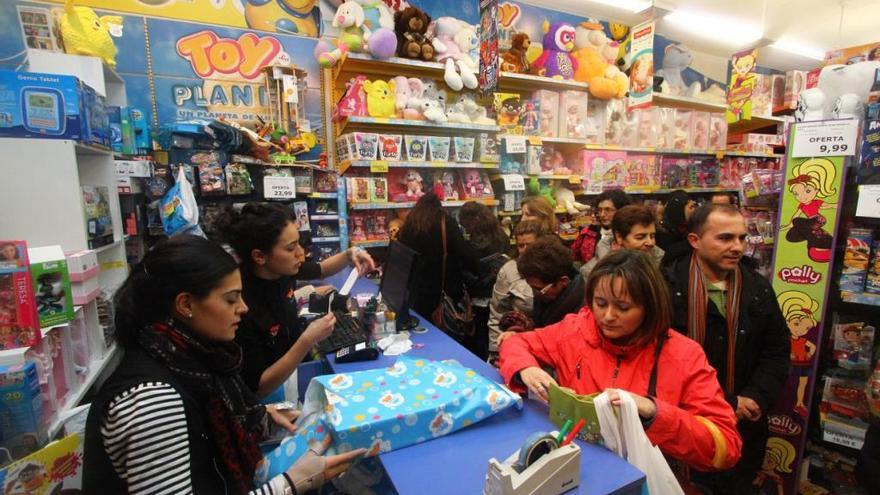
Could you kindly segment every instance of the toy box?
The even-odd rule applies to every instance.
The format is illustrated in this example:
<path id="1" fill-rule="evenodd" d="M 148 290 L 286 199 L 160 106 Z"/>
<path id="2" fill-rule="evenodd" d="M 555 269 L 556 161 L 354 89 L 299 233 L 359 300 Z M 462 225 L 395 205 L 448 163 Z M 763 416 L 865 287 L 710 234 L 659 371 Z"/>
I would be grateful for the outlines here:
<path id="1" fill-rule="evenodd" d="M 693 159 L 688 166 L 688 183 L 690 187 L 699 188 L 710 188 L 719 186 L 719 176 L 720 172 L 717 160 L 713 158 L 707 158 L 703 159 Z"/>
<path id="2" fill-rule="evenodd" d="M 352 212 L 350 215 L 350 240 L 354 243 L 367 241 L 366 230 L 366 214 L 359 212 Z"/>
<path id="3" fill-rule="evenodd" d="M 728 123 L 727 123 L 724 113 L 710 113 L 708 150 L 709 152 L 726 150 L 727 144 Z"/>
<path id="4" fill-rule="evenodd" d="M 626 163 L 626 176 L 624 189 L 629 192 L 649 192 L 655 190 L 659 187 L 659 175 L 657 169 L 657 155 L 627 154 Z"/>
<path id="5" fill-rule="evenodd" d="M 460 184 L 453 170 L 434 171 L 433 181 L 435 194 L 443 201 L 454 200 L 460 200 L 463 196 L 461 189 Z"/>
<path id="6" fill-rule="evenodd" d="M 600 193 L 606 189 L 618 188 L 623 187 L 626 177 L 626 165 L 627 153 L 619 151 L 585 151 L 582 156 L 584 171 L 584 176 L 589 178 L 585 181 L 585 188 L 588 193 Z"/>
<path id="7" fill-rule="evenodd" d="M 350 134 L 344 134 L 335 139 L 335 149 L 337 160 L 341 162 L 344 161 L 348 161 L 353 159 L 352 152 L 350 148 Z"/>
<path id="8" fill-rule="evenodd" d="M 38 343 L 41 337 L 39 318 L 37 311 L 26 243 L 22 241 L 0 241 L 0 350 L 29 346 Z"/>
<path id="9" fill-rule="evenodd" d="M 105 133 L 103 138 L 95 140 L 90 129 L 90 121 L 103 122 L 100 113 L 107 114 L 98 107 L 100 102 L 94 94 L 88 92 L 89 87 L 73 76 L 0 70 L 0 137 L 48 138 L 77 140 L 96 144 L 109 145 L 109 118 L 106 130 L 96 129 L 97 134 Z M 90 117 L 89 111 L 99 112 L 98 116 Z"/>
<path id="10" fill-rule="evenodd" d="M 227 195 L 247 195 L 252 193 L 254 188 L 250 173 L 246 165 L 239 163 L 230 163 L 225 168 L 227 183 Z"/>
<path id="11" fill-rule="evenodd" d="M 378 160 L 395 161 L 400 161 L 402 158 L 402 135 L 392 135 L 380 134 L 378 137 Z"/>
<path id="12" fill-rule="evenodd" d="M 453 157 L 455 162 L 473 162 L 474 144 L 474 137 L 463 137 L 457 136 L 453 138 Z"/>
<path id="13" fill-rule="evenodd" d="M 865 289 L 866 278 L 869 267 L 869 261 L 871 253 L 871 245 L 873 242 L 873 233 L 871 229 L 857 228 L 852 228 L 847 238 L 840 278 L 840 290 L 854 292 L 863 292 Z"/>
<path id="14" fill-rule="evenodd" d="M 388 240 L 389 238 L 387 230 L 387 216 L 385 212 L 380 211 L 378 212 L 371 212 L 366 215 L 366 236 L 368 241 L 379 241 Z"/>
<path id="15" fill-rule="evenodd" d="M 40 327 L 49 327 L 70 321 L 73 317 L 73 302 L 71 292 L 71 285 L 65 256 L 61 246 L 49 246 L 29 248 L 28 253 L 32 281 L 34 289 L 40 323 Z"/>
<path id="16" fill-rule="evenodd" d="M 660 166 L 661 182 L 661 187 L 665 189 L 679 189 L 688 187 L 689 168 L 691 160 L 687 158 L 682 158 L 665 156 L 661 158 Z"/>
<path id="17" fill-rule="evenodd" d="M 410 161 L 425 161 L 427 157 L 428 138 L 425 136 L 406 135 L 404 139 L 406 152 L 406 159 Z"/>
<path id="18" fill-rule="evenodd" d="M 488 175 L 485 171 L 470 169 L 472 170 L 464 170 L 460 171 L 460 178 L 461 188 L 463 192 L 463 199 L 473 199 L 494 198 L 494 193 Z"/>
<path id="19" fill-rule="evenodd" d="M 540 90 L 535 92 L 535 100 L 539 103 L 540 119 L 539 127 L 541 136 L 548 137 L 557 137 L 559 126 L 559 109 L 560 93 L 549 90 Z"/>
<path id="20" fill-rule="evenodd" d="M 752 103 L 752 115 L 759 116 L 768 117 L 772 115 L 772 89 L 773 79 L 771 75 L 759 74 L 755 74 L 756 82 L 753 90 L 751 99 Z"/>
<path id="21" fill-rule="evenodd" d="M 520 122 L 523 114 L 523 103 L 519 94 L 513 93 L 494 93 L 493 104 L 498 125 L 504 133 L 522 135 L 523 133 L 523 128 Z"/>
<path id="22" fill-rule="evenodd" d="M 523 106 L 519 124 L 523 127 L 523 134 L 531 136 L 538 136 L 541 132 L 541 116 L 540 112 L 541 108 L 541 102 L 536 99 L 531 99 L 527 100 L 524 100 L 522 106 Z"/>
<path id="23" fill-rule="evenodd" d="M 866 108 L 866 115 L 862 132 L 862 143 L 859 158 L 859 162 L 861 167 L 868 169 L 875 167 L 880 167 L 880 103 L 869 103 Z"/>
<path id="24" fill-rule="evenodd" d="M 384 203 L 388 201 L 387 179 L 383 177 L 374 177 L 370 179 L 370 198 L 372 202 Z"/>
<path id="25" fill-rule="evenodd" d="M 560 94 L 559 103 L 559 121 L 558 136 L 566 138 L 587 138 L 586 122 L 588 114 L 588 101 L 587 92 L 573 91 L 564 91 Z"/>
<path id="26" fill-rule="evenodd" d="M 779 108 L 783 108 L 785 91 L 785 75 L 777 74 L 771 75 L 771 111 L 774 111 Z"/>
<path id="27" fill-rule="evenodd" d="M 543 145 L 539 163 L 539 175 L 545 176 L 558 175 L 569 175 L 572 171 L 566 166 L 564 156 L 559 147 L 549 144 Z"/>
<path id="28" fill-rule="evenodd" d="M 134 128 L 136 152 L 139 154 L 148 154 L 153 149 L 151 136 L 147 119 L 147 115 L 141 110 L 135 107 L 129 107 L 129 114 L 132 128 Z"/>
<path id="29" fill-rule="evenodd" d="M 880 240 L 874 240 L 873 242 L 871 260 L 868 269 L 868 273 L 865 282 L 865 292 L 876 294 L 880 294 Z"/>
<path id="30" fill-rule="evenodd" d="M 638 130 L 640 111 L 627 111 L 622 113 L 623 122 L 621 132 L 620 146 L 627 148 L 633 148 L 637 146 L 638 142 Z"/>
<path id="31" fill-rule="evenodd" d="M 620 146 L 623 139 L 623 126 L 625 107 L 623 100 L 608 100 L 605 104 L 606 108 L 604 113 L 605 119 L 604 125 L 605 137 L 604 144 L 608 146 Z"/>
<path id="32" fill-rule="evenodd" d="M 786 71 L 785 78 L 785 87 L 783 99 L 783 107 L 790 109 L 796 109 L 800 94 L 806 89 L 807 71 L 794 70 Z"/>
<path id="33" fill-rule="evenodd" d="M 586 141 L 589 144 L 601 145 L 605 144 L 605 117 L 606 103 L 598 99 L 588 99 L 588 104 L 587 117 L 584 122 Z"/>
<path id="34" fill-rule="evenodd" d="M 671 150 L 673 147 L 673 141 L 675 121 L 674 109 L 662 107 L 654 107 L 652 110 L 655 114 L 656 125 L 658 130 L 657 137 L 657 148 L 663 150 Z"/>
<path id="35" fill-rule="evenodd" d="M 655 148 L 658 143 L 658 127 L 659 108 L 654 107 L 650 108 L 635 110 L 639 113 L 639 117 L 637 129 L 637 136 L 635 146 L 641 148 Z"/>
<path id="36" fill-rule="evenodd" d="M 46 429 L 43 422 L 42 400 L 40 386 L 36 368 L 32 361 L 20 365 L 0 366 L 0 422 L 3 426 L 0 447 L 10 453 L 13 459 L 18 459 L 34 452 L 46 443 Z"/>
<path id="37" fill-rule="evenodd" d="M 541 169 L 541 157 L 543 153 L 543 146 L 528 144 L 525 159 L 525 173 L 532 175 L 536 175 L 540 173 Z M 522 169 L 520 171 L 516 173 L 522 173 Z"/>
<path id="38" fill-rule="evenodd" d="M 674 119 L 672 129 L 672 137 L 671 139 L 672 149 L 678 151 L 688 151 L 691 144 L 690 136 L 691 122 L 694 112 L 690 110 L 675 109 L 674 114 Z"/>
<path id="39" fill-rule="evenodd" d="M 227 188 L 225 172 L 224 170 L 225 164 L 219 161 L 208 163 L 201 163 L 198 165 L 200 190 L 203 195 L 224 195 Z"/>
<path id="40" fill-rule="evenodd" d="M 366 177 L 349 177 L 347 180 L 347 189 L 350 203 L 366 203 L 370 202 L 370 196 L 369 192 L 370 184 L 370 178 Z"/>
<path id="41" fill-rule="evenodd" d="M 83 89 L 85 110 L 84 113 L 88 121 L 88 132 L 81 141 L 110 148 L 112 144 L 112 132 L 110 126 L 109 116 L 106 109 L 105 97 L 99 94 L 92 88 L 87 85 L 83 84 Z"/>
<path id="42" fill-rule="evenodd" d="M 424 195 L 430 184 L 430 176 L 426 177 L 422 176 L 418 169 L 412 169 L 394 168 L 389 170 L 387 176 L 389 192 L 389 197 L 392 202 L 410 202 L 417 201 L 420 197 Z"/>
<path id="43" fill-rule="evenodd" d="M 79 282 L 93 278 L 98 275 L 100 271 L 100 267 L 98 263 L 96 251 L 91 250 L 82 250 L 84 251 L 70 252 L 65 253 L 69 275 L 71 283 Z"/>
<path id="44" fill-rule="evenodd" d="M 708 112 L 694 112 L 691 121 L 691 128 L 690 132 L 691 138 L 690 150 L 694 152 L 704 152 L 708 150 L 709 142 L 710 116 Z"/>
<path id="45" fill-rule="evenodd" d="M 83 466 L 83 454 L 82 437 L 78 434 L 73 434 L 50 444 L 38 451 L 12 463 L 0 472 L 0 492 L 7 494 L 66 494 L 81 493 Z M 38 486 L 37 490 L 33 490 L 34 486 Z"/>
<path id="46" fill-rule="evenodd" d="M 350 149 L 353 149 L 352 159 L 357 160 L 376 160 L 378 155 L 378 135 L 374 133 L 369 133 L 355 132 L 351 134 L 349 143 Z"/>
<path id="47" fill-rule="evenodd" d="M 450 144 L 451 140 L 449 136 L 430 136 L 428 139 L 429 161 L 434 162 L 444 162 L 449 161 Z"/>
<path id="48" fill-rule="evenodd" d="M 494 163 L 500 161 L 500 156 L 498 142 L 494 134 L 486 133 L 479 133 L 479 160 L 483 163 Z"/>

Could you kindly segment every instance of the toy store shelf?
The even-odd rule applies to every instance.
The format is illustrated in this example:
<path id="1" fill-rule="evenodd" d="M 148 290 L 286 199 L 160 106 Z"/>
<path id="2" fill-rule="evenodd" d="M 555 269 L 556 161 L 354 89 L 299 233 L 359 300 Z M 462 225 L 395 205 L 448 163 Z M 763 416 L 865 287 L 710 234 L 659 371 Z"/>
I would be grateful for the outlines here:
<path id="1" fill-rule="evenodd" d="M 586 91 L 590 86 L 586 83 L 569 80 L 555 79 L 539 76 L 509 72 L 501 72 L 501 76 L 499 80 L 499 87 L 503 90 L 517 90 L 528 91 L 538 89 L 561 90 L 577 90 Z"/>
<path id="2" fill-rule="evenodd" d="M 308 218 L 312 221 L 339 220 L 339 215 L 335 214 L 329 214 L 325 215 L 312 215 Z"/>
<path id="3" fill-rule="evenodd" d="M 770 117 L 752 116 L 751 120 L 741 120 L 729 125 L 728 130 L 728 134 L 740 134 L 747 133 L 769 128 L 774 126 L 774 134 L 776 131 L 775 127 L 786 122 L 786 120 L 778 117 Z"/>
<path id="4" fill-rule="evenodd" d="M 314 192 L 307 195 L 308 198 L 317 199 L 338 199 L 338 192 Z"/>
<path id="5" fill-rule="evenodd" d="M 247 165 L 255 165 L 269 167 L 290 167 L 307 168 L 317 170 L 324 170 L 314 163 L 298 162 L 299 161 L 267 162 L 247 155 L 233 154 L 230 159 L 230 162 L 239 163 Z"/>
<path id="6" fill-rule="evenodd" d="M 502 211 L 498 213 L 498 216 L 506 217 L 507 216 L 513 217 L 514 216 L 521 216 L 522 213 L 521 210 L 515 210 L 513 211 Z"/>
<path id="7" fill-rule="evenodd" d="M 125 238 L 118 240 L 111 243 L 94 249 L 97 254 L 100 254 L 113 249 L 125 243 Z"/>
<path id="8" fill-rule="evenodd" d="M 342 121 L 339 125 L 339 134 L 344 133 L 347 128 L 369 128 L 378 127 L 396 129 L 427 129 L 442 130 L 453 133 L 459 131 L 488 132 L 498 132 L 500 128 L 495 125 L 472 124 L 458 123 L 442 123 L 427 121 L 411 120 L 391 118 L 383 118 L 352 116 Z"/>
<path id="9" fill-rule="evenodd" d="M 696 98 L 665 94 L 655 92 L 653 95 L 653 103 L 658 106 L 687 109 L 691 109 L 700 111 L 717 112 L 726 112 L 727 108 L 726 104 L 707 101 Z"/>
<path id="10" fill-rule="evenodd" d="M 842 301 L 852 303 L 875 306 L 880 306 L 880 295 L 863 292 L 840 291 L 840 296 Z"/>
<path id="11" fill-rule="evenodd" d="M 76 153 L 80 155 L 84 155 L 105 156 L 112 157 L 113 151 L 109 148 L 101 146 L 76 142 L 75 145 Z"/>
<path id="12" fill-rule="evenodd" d="M 51 440 L 59 431 L 62 425 L 61 418 L 64 412 L 77 406 L 97 380 L 104 372 L 111 365 L 120 361 L 122 352 L 117 345 L 113 345 L 102 358 L 90 362 L 89 366 L 89 370 L 84 382 L 80 384 L 78 389 L 69 396 L 65 404 L 59 409 L 57 417 L 50 425 L 48 433 Z"/>
<path id="13" fill-rule="evenodd" d="M 350 204 L 350 210 L 368 210 L 391 209 L 399 209 L 412 208 L 415 204 L 415 202 L 406 202 L 390 203 L 356 203 Z M 500 202 L 495 199 L 476 199 L 472 200 L 443 201 L 442 204 L 445 207 L 450 207 L 454 208 L 463 206 L 466 202 L 473 201 L 478 202 L 488 206 L 497 206 Z"/>
<path id="14" fill-rule="evenodd" d="M 363 248 L 386 247 L 389 245 L 390 241 L 388 240 L 378 240 L 374 241 L 369 241 L 351 242 L 352 246 L 362 247 Z"/>
<path id="15" fill-rule="evenodd" d="M 333 243 L 341 241 L 339 236 L 333 236 L 331 237 L 316 237 L 312 238 L 312 242 L 315 243 Z"/>
<path id="16" fill-rule="evenodd" d="M 689 193 L 714 193 L 723 192 L 732 193 L 739 192 L 739 189 L 719 188 L 678 188 L 674 189 L 636 190 L 625 190 L 626 193 L 632 195 L 655 195 L 668 194 L 676 190 L 683 190 Z M 577 192 L 574 194 L 588 196 L 601 194 L 598 192 L 583 191 L 585 192 Z"/>
<path id="17" fill-rule="evenodd" d="M 368 75 L 376 75 L 384 79 L 392 75 L 401 75 L 407 77 L 421 77 L 442 78 L 445 70 L 444 64 L 433 62 L 427 62 L 397 57 L 393 57 L 383 60 L 375 59 L 368 54 L 358 53 L 349 53 L 344 59 L 340 61 L 334 69 L 334 78 L 339 82 L 340 75 L 354 73 Z"/>
<path id="18" fill-rule="evenodd" d="M 562 175 L 556 175 L 534 174 L 525 174 L 529 177 L 536 177 L 540 179 L 567 180 L 576 181 L 579 183 L 585 179 L 578 174 Z"/>
<path id="19" fill-rule="evenodd" d="M 371 167 L 378 162 L 385 164 L 390 168 L 426 168 L 449 169 L 499 169 L 498 162 L 482 163 L 484 162 L 433 162 L 411 161 L 372 161 L 368 160 L 352 161 L 347 160 L 340 163 L 339 168 L 342 174 L 350 168 L 355 167 L 362 168 Z"/>
<path id="20" fill-rule="evenodd" d="M 70 325 L 71 321 L 68 321 L 63 323 L 47 327 L 42 327 L 41 330 L 42 337 L 45 338 L 50 331 L 56 328 L 66 327 Z M 83 306 L 74 306 L 74 317 L 83 310 Z"/>

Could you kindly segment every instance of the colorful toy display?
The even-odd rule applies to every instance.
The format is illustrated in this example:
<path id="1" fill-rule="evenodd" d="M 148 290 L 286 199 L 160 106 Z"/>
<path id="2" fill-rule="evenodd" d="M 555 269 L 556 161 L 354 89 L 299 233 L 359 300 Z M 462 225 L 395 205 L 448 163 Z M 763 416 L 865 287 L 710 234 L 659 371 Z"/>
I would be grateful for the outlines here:
<path id="1" fill-rule="evenodd" d="M 573 78 L 578 81 L 588 83 L 590 94 L 595 97 L 601 99 L 623 98 L 628 90 L 629 86 L 629 78 L 613 65 L 619 51 L 616 42 L 612 42 L 605 34 L 602 25 L 597 21 L 591 20 L 579 24 L 576 29 L 572 57 L 576 64 Z"/>
<path id="2" fill-rule="evenodd" d="M 494 193 L 488 175 L 485 171 L 475 170 L 465 170 L 461 171 L 461 186 L 463 191 L 464 199 L 473 199 L 494 198 Z"/>
<path id="3" fill-rule="evenodd" d="M 564 23 L 551 24 L 545 20 L 543 27 L 542 55 L 531 65 L 531 73 L 541 76 L 560 79 L 571 79 L 575 77 L 575 72 L 578 68 L 578 62 L 572 55 L 572 51 L 575 47 L 575 29 L 570 24 Z"/>

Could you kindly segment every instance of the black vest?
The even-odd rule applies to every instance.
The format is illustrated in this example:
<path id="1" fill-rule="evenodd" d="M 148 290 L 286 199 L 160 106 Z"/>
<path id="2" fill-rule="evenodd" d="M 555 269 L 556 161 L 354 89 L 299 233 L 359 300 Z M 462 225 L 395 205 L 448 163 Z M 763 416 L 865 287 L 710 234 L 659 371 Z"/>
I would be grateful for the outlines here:
<path id="1" fill-rule="evenodd" d="M 209 436 L 203 400 L 184 388 L 167 368 L 140 349 L 126 350 L 125 356 L 119 366 L 101 388 L 92 404 L 87 419 L 84 446 L 83 494 L 122 494 L 128 492 L 126 483 L 117 474 L 104 448 L 100 430 L 101 423 L 106 414 L 107 405 L 119 394 L 144 382 L 163 382 L 172 386 L 182 396 L 187 425 L 190 455 L 191 480 L 195 494 L 222 494 L 231 493 L 225 482 L 220 460 L 215 457 L 213 443 Z"/>

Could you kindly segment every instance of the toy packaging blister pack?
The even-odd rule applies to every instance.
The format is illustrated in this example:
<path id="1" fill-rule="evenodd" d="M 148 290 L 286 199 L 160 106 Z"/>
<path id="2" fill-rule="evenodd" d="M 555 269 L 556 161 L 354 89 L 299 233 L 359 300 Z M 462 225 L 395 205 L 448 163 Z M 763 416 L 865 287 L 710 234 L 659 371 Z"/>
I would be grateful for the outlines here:
<path id="1" fill-rule="evenodd" d="M 641 112 L 637 111 L 627 111 L 622 114 L 623 119 L 622 132 L 620 142 L 620 146 L 628 148 L 635 148 L 638 144 L 638 135 L 639 117 Z"/>
<path id="2" fill-rule="evenodd" d="M 494 192 L 490 181 L 488 175 L 485 171 L 473 169 L 459 171 L 460 177 L 461 188 L 463 192 L 463 199 L 475 199 L 494 198 Z"/>
<path id="3" fill-rule="evenodd" d="M 549 90 L 540 90 L 535 92 L 535 99 L 540 103 L 540 135 L 544 137 L 557 137 L 559 128 L 559 121 L 560 93 Z"/>
<path id="4" fill-rule="evenodd" d="M 659 176 L 657 168 L 657 155 L 644 154 L 646 155 L 629 153 L 626 159 L 626 173 L 625 190 L 629 192 L 649 192 L 655 190 L 659 187 Z"/>
<path id="5" fill-rule="evenodd" d="M 254 188 L 250 173 L 246 165 L 238 163 L 230 163 L 225 168 L 227 183 L 227 194 L 232 196 L 237 195 L 248 195 L 252 193 Z"/>
<path id="6" fill-rule="evenodd" d="M 593 98 L 588 100 L 587 111 L 587 117 L 584 122 L 585 134 L 587 144 L 601 145 L 605 144 L 605 125 L 606 119 L 605 117 L 606 105 L 605 101 Z"/>
<path id="7" fill-rule="evenodd" d="M 872 346 L 875 332 L 875 328 L 862 322 L 855 323 L 839 323 L 834 325 L 834 340 L 833 357 L 837 360 L 840 367 L 852 370 L 866 370 L 870 368 L 872 353 Z"/>
<path id="8" fill-rule="evenodd" d="M 587 138 L 586 122 L 588 115 L 588 98 L 586 93 L 575 91 L 564 91 L 560 94 L 559 113 L 559 123 L 558 136 L 566 138 Z"/>
<path id="9" fill-rule="evenodd" d="M 347 184 L 348 198 L 351 203 L 369 203 L 371 198 L 369 193 L 370 183 L 370 178 L 366 177 L 349 177 Z"/>
<path id="10" fill-rule="evenodd" d="M 522 135 L 523 129 L 521 121 L 523 110 L 523 103 L 520 95 L 515 93 L 494 93 L 493 100 L 493 104 L 498 125 L 504 133 Z"/>
<path id="11" fill-rule="evenodd" d="M 635 110 L 639 115 L 637 130 L 637 137 L 635 146 L 641 148 L 655 148 L 658 144 L 658 137 L 659 127 L 658 123 L 659 117 L 658 108 L 650 108 Z"/>
<path id="12" fill-rule="evenodd" d="M 83 185 L 81 188 L 86 221 L 86 230 L 88 237 L 88 248 L 94 248 L 103 246 L 113 242 L 113 227 L 109 202 L 110 195 L 108 187 L 98 186 Z"/>
<path id="13" fill-rule="evenodd" d="M 41 337 L 40 324 L 35 298 L 26 243 L 19 240 L 4 241 L 0 239 L 0 350 L 31 346 L 39 342 Z"/>
<path id="14" fill-rule="evenodd" d="M 71 284 L 65 255 L 61 247 L 57 245 L 29 248 L 28 253 L 32 281 L 36 297 L 37 309 L 41 327 L 50 327 L 68 322 L 73 319 L 73 300 L 71 290 Z"/>
<path id="15" fill-rule="evenodd" d="M 661 187 L 665 189 L 677 189 L 689 187 L 688 179 L 691 160 L 687 158 L 681 158 L 666 156 L 661 158 L 660 166 L 661 180 Z"/>

